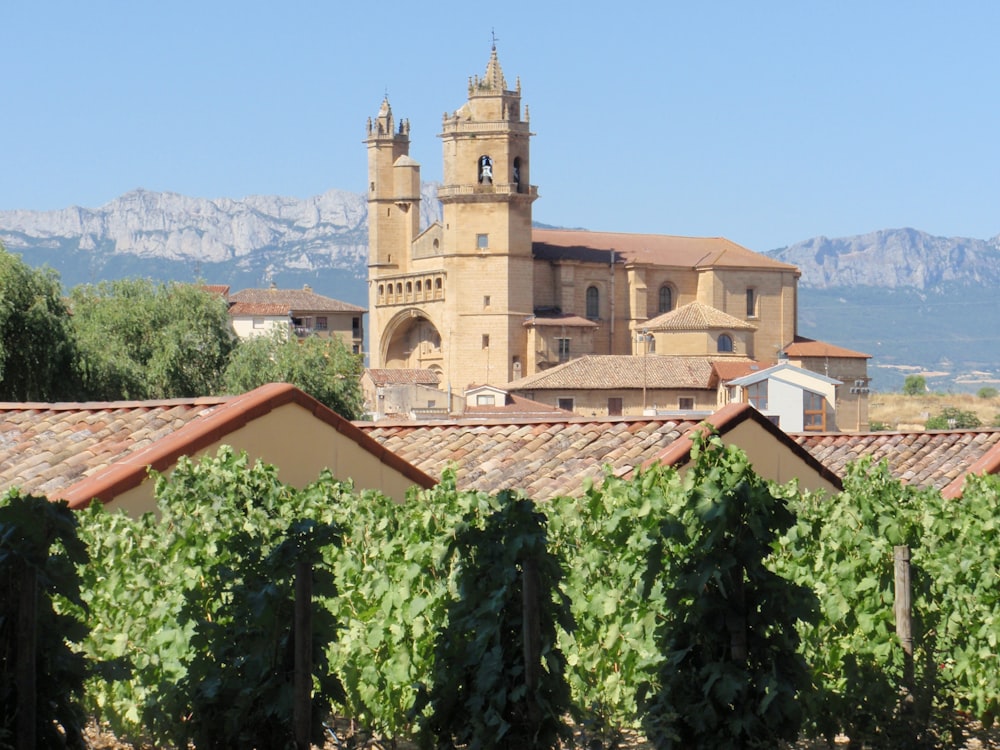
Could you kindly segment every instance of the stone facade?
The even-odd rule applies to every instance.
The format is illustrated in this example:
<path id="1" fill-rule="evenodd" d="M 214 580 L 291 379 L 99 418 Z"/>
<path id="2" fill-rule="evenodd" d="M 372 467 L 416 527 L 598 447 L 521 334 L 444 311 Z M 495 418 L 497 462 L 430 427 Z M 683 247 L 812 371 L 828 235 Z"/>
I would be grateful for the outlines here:
<path id="1" fill-rule="evenodd" d="M 484 76 L 469 80 L 466 102 L 442 119 L 443 182 L 437 194 L 442 205 L 442 220 L 419 232 L 420 168 L 409 156 L 410 122 L 396 122 L 387 98 L 367 127 L 369 174 L 369 261 L 370 367 L 433 370 L 445 391 L 461 393 L 472 384 L 510 385 L 578 357 L 590 355 L 671 355 L 749 358 L 772 363 L 796 334 L 798 269 L 723 239 L 539 229 L 532 226 L 532 207 L 539 190 L 530 183 L 531 165 L 528 107 L 522 106 L 520 81 L 509 89 L 494 46 Z M 648 331 L 650 321 L 694 303 L 719 313 L 710 324 L 697 329 Z M 607 412 L 607 393 L 582 400 L 603 405 Z"/>

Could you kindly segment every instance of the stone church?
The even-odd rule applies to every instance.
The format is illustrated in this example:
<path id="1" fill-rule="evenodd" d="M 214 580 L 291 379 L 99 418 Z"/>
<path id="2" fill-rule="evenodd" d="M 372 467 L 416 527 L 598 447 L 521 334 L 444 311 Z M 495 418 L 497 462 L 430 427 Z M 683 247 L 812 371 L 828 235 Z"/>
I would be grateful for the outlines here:
<path id="1" fill-rule="evenodd" d="M 516 387 L 517 382 L 585 355 L 675 355 L 775 362 L 785 347 L 796 340 L 798 269 L 724 239 L 534 228 L 531 209 L 540 192 L 531 182 L 531 135 L 528 108 L 522 105 L 520 80 L 510 89 L 493 46 L 484 76 L 470 77 L 466 102 L 442 120 L 443 182 L 438 191 L 443 219 L 420 232 L 420 167 L 409 155 L 410 122 L 395 119 L 387 97 L 375 118 L 368 121 L 366 143 L 368 151 L 370 368 L 433 370 L 443 391 L 459 395 L 475 384 Z"/>

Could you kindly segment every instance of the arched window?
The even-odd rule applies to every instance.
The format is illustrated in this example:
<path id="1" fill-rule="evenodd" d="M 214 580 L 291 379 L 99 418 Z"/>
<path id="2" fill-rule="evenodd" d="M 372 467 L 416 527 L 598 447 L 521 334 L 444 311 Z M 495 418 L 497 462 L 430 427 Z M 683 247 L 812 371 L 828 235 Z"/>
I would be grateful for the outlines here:
<path id="1" fill-rule="evenodd" d="M 758 300 L 755 288 L 748 287 L 746 290 L 746 314 L 748 318 L 757 318 L 757 306 Z"/>
<path id="2" fill-rule="evenodd" d="M 487 155 L 481 155 L 478 160 L 478 180 L 480 184 L 484 183 L 493 184 L 493 161 L 491 157 Z"/>
<path id="3" fill-rule="evenodd" d="M 416 293 L 419 294 L 422 292 L 422 281 L 417 279 L 416 284 Z"/>
<path id="4" fill-rule="evenodd" d="M 396 294 L 401 296 L 403 293 L 403 288 L 402 283 L 397 283 L 396 286 Z"/>
<path id="5" fill-rule="evenodd" d="M 412 282 L 408 281 L 407 283 L 406 281 L 406 294 L 411 296 L 412 292 Z"/>
<path id="6" fill-rule="evenodd" d="M 719 334 L 717 341 L 717 351 L 720 353 L 732 353 L 734 350 L 734 345 L 732 337 L 727 334 Z"/>
<path id="7" fill-rule="evenodd" d="M 661 314 L 671 311 L 673 308 L 673 292 L 670 286 L 665 284 L 659 288 L 658 305 L 658 313 Z"/>
<path id="8" fill-rule="evenodd" d="M 595 320 L 599 318 L 599 289 L 595 286 L 589 286 L 586 292 L 586 316 L 588 319 Z"/>
<path id="9" fill-rule="evenodd" d="M 518 193 L 522 192 L 521 183 L 521 161 L 520 157 L 514 157 L 512 169 L 512 182 L 516 185 L 515 189 Z"/>

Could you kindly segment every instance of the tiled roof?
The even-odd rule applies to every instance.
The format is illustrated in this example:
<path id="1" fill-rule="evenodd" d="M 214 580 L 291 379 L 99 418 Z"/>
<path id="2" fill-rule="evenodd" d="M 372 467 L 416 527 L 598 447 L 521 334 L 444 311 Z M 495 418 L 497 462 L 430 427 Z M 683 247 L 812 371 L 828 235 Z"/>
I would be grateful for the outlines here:
<path id="1" fill-rule="evenodd" d="M 570 314 L 561 314 L 563 315 L 541 316 L 533 316 L 526 319 L 523 325 L 527 327 L 533 326 L 538 327 L 546 326 L 549 327 L 570 327 L 593 328 L 597 328 L 597 323 L 584 317 Z"/>
<path id="2" fill-rule="evenodd" d="M 484 424 L 457 422 L 361 426 L 369 435 L 387 448 L 433 477 L 440 477 L 447 468 L 455 466 L 460 489 L 495 492 L 505 489 L 522 489 L 533 499 L 547 499 L 560 495 L 577 495 L 586 479 L 600 480 L 604 463 L 611 465 L 615 473 L 627 473 L 694 426 L 694 422 L 641 418 L 579 421 L 568 418 L 548 421 L 507 421 Z"/>
<path id="3" fill-rule="evenodd" d="M 709 266 L 737 268 L 765 268 L 799 273 L 794 265 L 783 263 L 760 253 L 756 253 L 725 238 L 700 238 L 663 235 L 593 232 L 580 230 L 536 229 L 532 231 L 534 256 L 538 258 L 578 258 L 582 260 L 607 260 L 613 249 L 616 259 L 629 263 L 653 264 L 685 268 L 697 268 Z"/>
<path id="4" fill-rule="evenodd" d="M 16 487 L 25 492 L 85 505 L 93 497 L 109 498 L 144 481 L 149 465 L 161 472 L 173 464 L 180 455 L 192 455 L 263 414 L 290 402 L 298 403 L 421 486 L 428 486 L 433 480 L 387 452 L 343 418 L 289 384 L 269 384 L 239 396 L 131 402 L 90 403 L 0 403 L 0 493 Z"/>
<path id="5" fill-rule="evenodd" d="M 852 434 L 801 434 L 792 436 L 795 441 L 821 462 L 841 477 L 845 474 L 847 464 L 869 455 L 876 461 L 887 460 L 892 475 L 907 484 L 941 490 L 946 497 L 956 497 L 961 495 L 964 479 L 967 474 L 997 473 L 1000 468 L 1000 429 L 908 432 L 883 432 Z"/>
<path id="6" fill-rule="evenodd" d="M 208 293 L 219 295 L 225 299 L 228 298 L 230 291 L 230 286 L 221 284 L 204 284 L 199 287 Z"/>
<path id="7" fill-rule="evenodd" d="M 76 482 L 91 476 L 129 455 L 172 435 L 186 425 L 203 418 L 226 402 L 222 397 L 197 399 L 135 402 L 42 404 L 38 403 L 1 403 L 0 409 L 0 487 L 4 491 L 18 486 L 23 492 L 53 497 Z"/>
<path id="8" fill-rule="evenodd" d="M 727 359 L 717 361 L 713 363 L 713 368 L 719 381 L 725 383 L 736 378 L 744 376 L 765 369 L 770 366 L 759 361 L 747 360 L 731 360 Z"/>
<path id="9" fill-rule="evenodd" d="M 437 385 L 439 381 L 439 375 L 432 370 L 426 369 L 398 368 L 368 368 L 366 371 L 374 384 L 378 386 L 387 385 L 412 384 Z"/>
<path id="10" fill-rule="evenodd" d="M 685 331 L 711 329 L 744 330 L 756 330 L 757 326 L 698 301 L 694 301 L 675 309 L 643 322 L 642 327 L 651 330 L 664 331 L 681 330 Z"/>
<path id="11" fill-rule="evenodd" d="M 871 358 L 872 355 L 851 350 L 827 343 L 800 336 L 796 336 L 793 342 L 784 348 L 784 353 L 790 357 L 827 357 L 850 358 Z"/>
<path id="12" fill-rule="evenodd" d="M 506 420 L 483 424 L 468 421 L 415 423 L 392 425 L 381 423 L 358 425 L 379 443 L 433 477 L 440 477 L 445 469 L 454 468 L 459 489 L 492 492 L 517 488 L 538 501 L 560 496 L 578 496 L 589 479 L 599 484 L 608 465 L 614 475 L 628 478 L 634 469 L 658 461 L 668 465 L 683 465 L 690 457 L 691 441 L 681 438 L 700 425 L 695 421 L 669 417 L 616 417 L 589 419 L 571 418 L 538 421 Z M 734 404 L 723 408 L 707 421 L 723 434 L 747 420 L 755 420 L 779 442 L 837 485 L 839 481 L 753 408 L 745 404 Z"/>
<path id="13" fill-rule="evenodd" d="M 252 316 L 287 317 L 291 311 L 287 304 L 276 303 L 232 302 L 229 306 L 228 312 L 231 317 Z"/>
<path id="14" fill-rule="evenodd" d="M 716 384 L 712 365 L 722 358 L 699 356 L 652 355 L 591 355 L 578 358 L 508 384 L 508 389 L 517 391 L 559 389 L 606 389 L 612 385 L 617 389 L 712 388 Z"/>
<path id="15" fill-rule="evenodd" d="M 366 312 L 365 308 L 317 294 L 308 289 L 294 290 L 287 290 L 275 288 L 251 288 L 239 291 L 229 296 L 230 303 L 240 303 L 249 307 L 243 309 L 256 309 L 256 306 L 266 306 L 275 305 L 283 308 L 285 312 Z M 270 314 L 258 312 L 257 314 Z"/>

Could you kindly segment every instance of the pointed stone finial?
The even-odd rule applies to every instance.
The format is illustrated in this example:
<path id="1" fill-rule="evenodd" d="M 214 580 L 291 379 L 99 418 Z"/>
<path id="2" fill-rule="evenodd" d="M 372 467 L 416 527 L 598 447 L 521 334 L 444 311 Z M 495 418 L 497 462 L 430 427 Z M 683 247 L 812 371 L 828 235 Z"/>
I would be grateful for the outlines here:
<path id="1" fill-rule="evenodd" d="M 482 84 L 483 88 L 489 88 L 498 91 L 506 90 L 506 84 L 498 58 L 496 48 L 494 44 Z"/>

